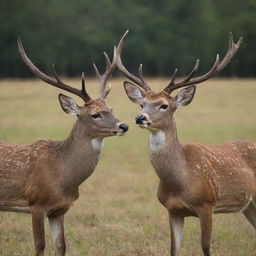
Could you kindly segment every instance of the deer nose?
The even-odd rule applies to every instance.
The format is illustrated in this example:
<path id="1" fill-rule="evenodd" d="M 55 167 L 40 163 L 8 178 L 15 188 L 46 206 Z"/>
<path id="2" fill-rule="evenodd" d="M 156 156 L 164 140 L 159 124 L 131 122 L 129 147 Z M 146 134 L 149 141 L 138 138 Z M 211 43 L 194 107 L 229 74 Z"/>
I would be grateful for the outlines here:
<path id="1" fill-rule="evenodd" d="M 129 126 L 127 124 L 123 123 L 119 125 L 119 128 L 123 130 L 123 132 L 127 132 L 129 128 Z"/>
<path id="2" fill-rule="evenodd" d="M 144 123 L 142 122 L 147 120 L 146 116 L 143 115 L 143 114 L 139 114 L 141 115 L 136 116 L 135 120 L 136 122 L 136 124 L 142 124 Z"/>

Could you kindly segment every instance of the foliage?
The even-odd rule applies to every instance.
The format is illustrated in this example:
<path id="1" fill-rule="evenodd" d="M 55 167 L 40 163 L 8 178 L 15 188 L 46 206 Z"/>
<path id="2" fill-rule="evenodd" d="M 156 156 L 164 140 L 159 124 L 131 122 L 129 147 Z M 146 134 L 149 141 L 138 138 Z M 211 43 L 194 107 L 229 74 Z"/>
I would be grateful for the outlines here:
<path id="1" fill-rule="evenodd" d="M 124 53 L 124 61 L 128 68 L 135 72 L 140 62 L 144 63 L 144 72 L 148 75 L 169 75 L 175 67 L 179 67 L 179 75 L 184 75 L 190 71 L 196 59 L 201 56 L 201 63 L 200 72 L 206 72 L 213 63 L 217 52 L 224 53 L 227 47 L 227 35 L 229 31 L 233 31 L 236 41 L 240 35 L 244 36 L 245 41 L 236 57 L 222 75 L 251 76 L 256 75 L 255 66 L 255 53 L 256 33 L 255 27 L 256 5 L 255 0 L 199 0 L 195 1 L 187 0 L 157 0 L 140 1 L 132 0 L 127 1 L 115 0 L 79 0 L 75 1 L 63 0 L 44 0 L 40 1 L 24 0 L 1 0 L 0 5 L 0 71 L 0 77 L 22 77 L 33 76 L 22 62 L 17 52 L 16 39 L 19 34 L 23 38 L 25 48 L 36 64 L 46 71 L 50 71 L 51 64 L 55 62 L 58 73 L 68 76 L 78 76 L 83 70 L 88 75 L 93 75 L 92 62 L 103 63 L 101 54 L 104 50 L 111 54 L 114 45 L 127 28 L 131 30 Z"/>

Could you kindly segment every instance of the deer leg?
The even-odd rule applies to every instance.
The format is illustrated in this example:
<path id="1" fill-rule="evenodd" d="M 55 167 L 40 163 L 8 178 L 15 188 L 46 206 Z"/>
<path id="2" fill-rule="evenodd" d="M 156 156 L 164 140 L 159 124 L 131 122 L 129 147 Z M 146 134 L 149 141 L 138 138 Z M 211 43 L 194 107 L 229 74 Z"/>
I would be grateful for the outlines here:
<path id="1" fill-rule="evenodd" d="M 42 256 L 44 255 L 45 243 L 45 239 L 44 222 L 44 218 L 45 214 L 43 210 L 38 208 L 36 209 L 31 210 L 32 218 L 32 224 L 34 240 L 36 254 L 34 255 L 38 256 Z"/>
<path id="2" fill-rule="evenodd" d="M 256 231 L 256 206 L 255 202 L 252 201 L 243 212 L 244 215 L 254 228 Z"/>
<path id="3" fill-rule="evenodd" d="M 53 217 L 49 216 L 48 218 L 51 231 L 52 239 L 54 243 L 56 252 L 56 256 L 64 256 L 65 254 L 66 249 L 64 233 L 64 215 L 60 215 L 62 216 L 55 216 Z"/>
<path id="4" fill-rule="evenodd" d="M 197 209 L 197 212 L 199 216 L 201 229 L 201 244 L 204 256 L 210 256 L 210 247 L 212 228 L 212 207 L 210 206 L 206 206 L 208 207 L 203 207 L 199 209 Z"/>
<path id="5" fill-rule="evenodd" d="M 182 239 L 182 235 L 184 222 L 184 218 L 185 217 L 174 214 L 169 211 L 169 219 L 171 235 L 171 256 L 176 256 L 178 255 L 178 251 L 180 247 L 180 243 Z"/>

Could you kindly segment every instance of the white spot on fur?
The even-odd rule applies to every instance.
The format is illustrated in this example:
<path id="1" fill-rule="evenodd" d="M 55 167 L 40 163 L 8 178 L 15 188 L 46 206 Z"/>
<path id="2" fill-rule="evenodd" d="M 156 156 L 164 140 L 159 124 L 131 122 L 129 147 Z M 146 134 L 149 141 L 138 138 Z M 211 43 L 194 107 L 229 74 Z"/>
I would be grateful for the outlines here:
<path id="1" fill-rule="evenodd" d="M 51 232 L 52 240 L 55 242 L 58 237 L 59 233 L 58 221 L 55 219 L 50 219 L 49 221 Z"/>
<path id="2" fill-rule="evenodd" d="M 91 143 L 93 148 L 95 151 L 99 151 L 99 153 L 102 149 L 103 145 L 103 141 L 99 139 L 92 139 Z"/>
<path id="3" fill-rule="evenodd" d="M 166 137 L 164 132 L 160 130 L 159 131 L 152 133 L 150 133 L 150 140 L 149 138 L 150 144 L 150 148 L 151 152 L 156 152 L 163 148 L 165 145 Z"/>
<path id="4" fill-rule="evenodd" d="M 181 217 L 174 217 L 176 218 L 171 218 L 171 222 L 172 228 L 174 235 L 174 242 L 177 249 L 178 250 L 180 246 L 181 239 L 182 239 L 183 223 L 183 218 Z"/>

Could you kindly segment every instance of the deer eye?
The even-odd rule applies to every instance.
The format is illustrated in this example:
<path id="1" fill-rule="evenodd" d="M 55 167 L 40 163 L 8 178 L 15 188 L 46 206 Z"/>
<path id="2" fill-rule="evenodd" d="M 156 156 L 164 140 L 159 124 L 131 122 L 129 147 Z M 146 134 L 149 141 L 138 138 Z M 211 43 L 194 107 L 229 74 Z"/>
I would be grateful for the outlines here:
<path id="1" fill-rule="evenodd" d="M 142 104 L 138 105 L 142 108 L 143 108 L 143 105 Z"/>
<path id="2" fill-rule="evenodd" d="M 164 104 L 160 106 L 161 107 L 159 108 L 164 110 L 168 108 L 168 105 L 166 104 Z"/>
<path id="3" fill-rule="evenodd" d="M 93 114 L 90 116 L 94 119 L 101 118 L 101 115 L 98 113 L 94 114 Z"/>

